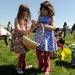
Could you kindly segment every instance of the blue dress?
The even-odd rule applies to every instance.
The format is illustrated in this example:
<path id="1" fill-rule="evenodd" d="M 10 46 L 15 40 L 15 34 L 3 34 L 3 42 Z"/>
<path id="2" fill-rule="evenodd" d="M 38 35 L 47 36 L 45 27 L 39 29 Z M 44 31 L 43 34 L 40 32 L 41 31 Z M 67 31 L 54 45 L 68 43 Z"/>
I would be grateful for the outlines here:
<path id="1" fill-rule="evenodd" d="M 41 44 L 40 45 L 38 48 L 39 50 L 44 51 L 52 51 L 57 50 L 57 46 L 55 38 L 55 35 L 53 30 L 44 29 L 44 31 L 40 28 L 42 27 L 37 27 L 35 37 L 35 41 Z M 39 23 L 50 25 L 52 23 L 53 19 L 52 17 L 48 16 L 40 16 L 39 19 Z"/>

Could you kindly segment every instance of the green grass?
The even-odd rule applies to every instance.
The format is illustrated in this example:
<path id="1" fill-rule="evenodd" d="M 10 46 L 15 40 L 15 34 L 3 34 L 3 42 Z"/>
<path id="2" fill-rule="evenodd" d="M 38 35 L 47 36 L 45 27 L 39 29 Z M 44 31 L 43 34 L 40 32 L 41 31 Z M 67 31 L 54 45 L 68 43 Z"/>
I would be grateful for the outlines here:
<path id="1" fill-rule="evenodd" d="M 0 75 L 17 75 L 17 73 L 15 69 L 17 64 L 18 59 L 17 58 L 17 54 L 14 53 L 10 51 L 10 48 L 8 48 L 4 47 L 4 43 L 1 39 L 0 41 Z M 75 75 L 75 67 L 72 67 L 68 61 L 66 62 L 61 61 L 60 58 L 55 58 L 57 59 L 51 59 L 52 67 L 52 71 L 50 75 Z M 24 74 L 27 75 L 43 75 L 45 74 L 38 69 L 37 60 L 35 52 L 35 50 L 29 50 L 31 51 L 27 52 L 26 57 L 27 64 L 32 64 L 33 66 L 33 68 L 26 71 L 25 72 Z M 66 41 L 70 40 L 69 41 L 70 42 L 74 41 L 73 40 L 72 36 L 71 39 L 68 37 L 72 35 L 71 34 L 65 38 L 68 39 Z M 60 53 L 59 50 L 58 53 Z"/>
<path id="2" fill-rule="evenodd" d="M 69 43 L 75 42 L 74 35 L 70 33 L 67 33 L 65 40 L 66 40 L 66 44 L 71 44 Z"/>

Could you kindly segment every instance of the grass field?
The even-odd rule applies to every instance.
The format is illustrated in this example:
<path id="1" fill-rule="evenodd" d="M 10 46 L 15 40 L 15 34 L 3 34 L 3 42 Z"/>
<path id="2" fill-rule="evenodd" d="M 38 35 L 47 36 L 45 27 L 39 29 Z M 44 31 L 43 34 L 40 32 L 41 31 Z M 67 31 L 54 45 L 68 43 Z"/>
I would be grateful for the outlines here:
<path id="1" fill-rule="evenodd" d="M 11 49 L 9 48 L 4 47 L 4 43 L 3 40 L 0 40 L 0 75 L 18 75 L 15 69 L 16 68 L 17 60 L 18 62 L 17 55 L 9 50 Z M 71 66 L 70 62 L 66 61 L 68 62 L 62 61 L 61 61 L 59 57 L 55 59 L 51 59 L 52 67 L 52 71 L 50 75 L 75 75 L 75 67 L 73 66 Z M 31 51 L 27 52 L 27 57 L 26 61 L 27 59 L 27 64 L 32 64 L 33 66 L 34 67 L 30 69 L 25 71 L 24 74 L 25 75 L 44 75 L 44 73 L 40 71 L 37 67 L 37 61 L 36 57 L 35 50 L 29 50 Z M 66 37 L 66 42 L 70 43 L 74 41 L 72 36 L 71 35 L 70 33 L 70 35 Z M 71 37 L 70 39 L 69 36 L 71 36 Z"/>

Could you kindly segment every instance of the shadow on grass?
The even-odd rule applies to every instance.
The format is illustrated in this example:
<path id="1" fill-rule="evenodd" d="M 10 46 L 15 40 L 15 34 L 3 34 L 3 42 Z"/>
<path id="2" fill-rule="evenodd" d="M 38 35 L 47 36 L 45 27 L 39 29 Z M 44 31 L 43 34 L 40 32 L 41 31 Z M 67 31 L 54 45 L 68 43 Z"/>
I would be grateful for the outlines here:
<path id="1" fill-rule="evenodd" d="M 75 69 L 75 66 L 72 66 L 71 63 L 69 63 L 65 61 L 63 61 L 57 60 L 56 62 L 55 60 L 56 66 L 63 66 L 67 68 L 71 68 Z"/>
<path id="2" fill-rule="evenodd" d="M 1 65 L 0 68 L 0 75 L 20 75 L 16 72 L 15 67 L 16 66 L 10 65 Z M 36 74 L 40 71 L 35 68 L 30 68 L 32 69 L 29 69 L 23 72 L 25 73 L 22 75 L 38 75 Z"/>

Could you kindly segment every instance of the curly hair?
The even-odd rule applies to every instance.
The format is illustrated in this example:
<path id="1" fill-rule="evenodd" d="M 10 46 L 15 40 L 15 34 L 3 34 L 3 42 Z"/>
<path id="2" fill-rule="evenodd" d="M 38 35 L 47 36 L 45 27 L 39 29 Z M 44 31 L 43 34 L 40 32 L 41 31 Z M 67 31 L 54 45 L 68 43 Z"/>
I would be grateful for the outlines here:
<path id="1" fill-rule="evenodd" d="M 42 12 L 41 11 L 43 8 L 48 11 L 48 15 L 50 16 L 54 16 L 55 15 L 55 11 L 52 4 L 48 1 L 43 1 L 45 2 L 41 3 L 40 8 L 40 15 L 42 15 Z"/>
<path id="2" fill-rule="evenodd" d="M 19 21 L 20 19 L 25 17 L 25 12 L 29 13 L 28 14 L 27 16 L 29 16 L 27 17 L 31 19 L 31 13 L 28 7 L 26 6 L 28 5 L 22 4 L 19 6 L 17 17 Z"/>

